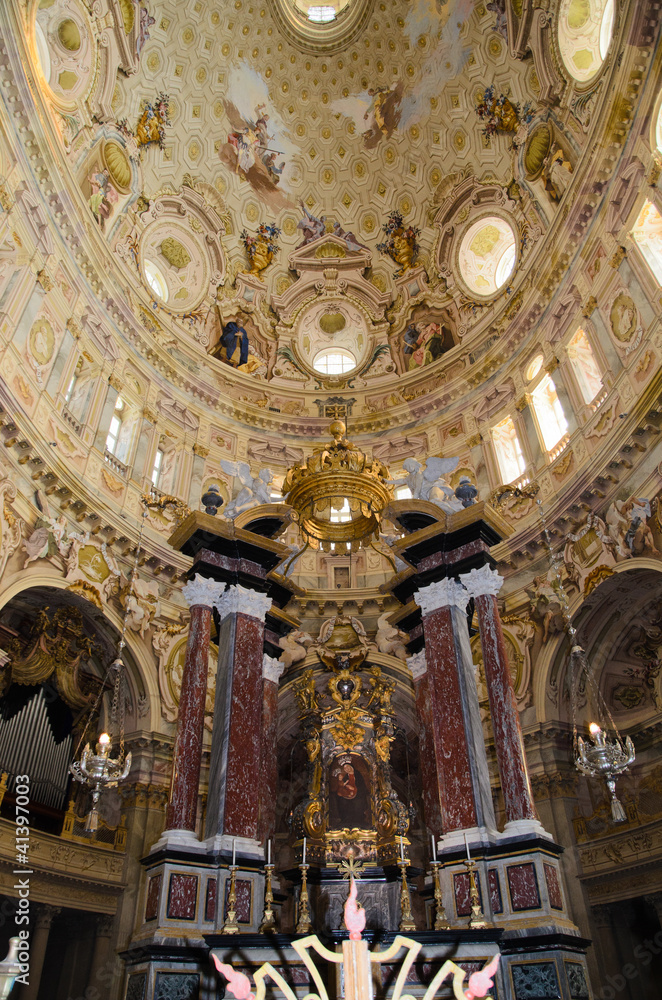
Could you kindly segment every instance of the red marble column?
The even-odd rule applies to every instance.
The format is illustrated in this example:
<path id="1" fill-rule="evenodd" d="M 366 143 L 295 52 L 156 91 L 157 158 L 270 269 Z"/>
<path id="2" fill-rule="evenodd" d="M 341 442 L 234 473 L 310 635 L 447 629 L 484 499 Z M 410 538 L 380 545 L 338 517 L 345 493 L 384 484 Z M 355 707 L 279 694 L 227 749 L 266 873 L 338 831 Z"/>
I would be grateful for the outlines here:
<path id="1" fill-rule="evenodd" d="M 458 657 L 451 606 L 466 608 L 467 598 L 459 584 L 448 578 L 418 590 L 414 596 L 422 610 L 427 670 L 427 695 L 420 681 L 417 699 L 427 752 L 421 752 L 421 758 L 428 757 L 427 778 L 424 770 L 425 797 L 430 804 L 432 816 L 425 821 L 431 827 L 433 817 L 440 816 L 442 833 L 479 826 L 472 775 L 473 771 L 466 729 Z M 429 766 L 432 753 L 433 767 Z"/>
<path id="2" fill-rule="evenodd" d="M 521 727 L 496 598 L 503 582 L 497 571 L 486 565 L 460 576 L 460 580 L 474 599 L 477 613 L 498 765 L 504 801 L 507 822 L 537 819 L 524 751 Z"/>
<path id="3" fill-rule="evenodd" d="M 277 742 L 278 720 L 278 683 L 283 670 L 283 664 L 277 659 L 265 655 L 263 661 L 262 743 L 262 776 L 259 833 L 259 839 L 265 841 L 274 834 L 276 820 L 276 801 L 278 782 Z"/>
<path id="4" fill-rule="evenodd" d="M 210 768 L 210 792 L 207 811 L 207 836 L 222 835 L 259 841 L 263 751 L 263 666 L 264 620 L 271 603 L 269 596 L 234 584 L 222 596 L 217 606 L 221 622 L 219 671 L 217 679 L 217 696 Z"/>
<path id="5" fill-rule="evenodd" d="M 195 830 L 202 751 L 212 608 L 223 589 L 223 585 L 196 574 L 195 579 L 186 584 L 182 591 L 191 608 L 190 622 L 180 696 L 173 760 L 170 799 L 166 815 L 166 830 Z"/>

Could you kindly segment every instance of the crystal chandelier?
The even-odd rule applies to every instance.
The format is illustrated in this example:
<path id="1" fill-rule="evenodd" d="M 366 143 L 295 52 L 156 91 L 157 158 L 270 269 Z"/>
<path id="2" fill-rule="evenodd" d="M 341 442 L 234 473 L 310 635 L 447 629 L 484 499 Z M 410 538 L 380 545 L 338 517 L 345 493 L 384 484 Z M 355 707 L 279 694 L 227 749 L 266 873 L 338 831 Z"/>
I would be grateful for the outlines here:
<path id="1" fill-rule="evenodd" d="M 520 487 L 515 485 L 501 486 L 492 495 L 491 500 L 497 507 L 510 497 L 535 499 L 542 527 L 542 533 L 552 570 L 555 578 L 553 586 L 558 595 L 563 621 L 563 626 L 571 645 L 569 673 L 569 687 L 572 710 L 574 763 L 577 770 L 589 777 L 604 778 L 609 793 L 612 819 L 616 823 L 626 821 L 626 813 L 616 794 L 616 780 L 635 761 L 635 749 L 630 737 L 623 738 L 619 732 L 606 702 L 593 677 L 583 649 L 576 641 L 577 631 L 572 623 L 567 597 L 560 571 L 563 558 L 554 555 L 551 537 L 548 529 L 543 505 L 538 495 L 540 486 L 532 481 Z M 576 717 L 580 690 L 590 690 L 599 721 L 589 723 L 590 742 L 579 735 Z M 613 732 L 613 738 L 609 738 L 608 731 Z"/>

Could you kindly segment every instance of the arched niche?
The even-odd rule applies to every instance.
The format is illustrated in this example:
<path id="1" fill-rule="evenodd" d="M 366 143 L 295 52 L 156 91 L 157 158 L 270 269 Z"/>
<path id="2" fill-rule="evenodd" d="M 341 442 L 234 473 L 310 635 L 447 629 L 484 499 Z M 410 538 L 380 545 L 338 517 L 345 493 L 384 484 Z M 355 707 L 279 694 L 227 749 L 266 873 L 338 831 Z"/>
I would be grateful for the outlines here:
<path id="1" fill-rule="evenodd" d="M 102 656 L 93 660 L 92 669 L 100 679 L 106 666 L 115 658 L 122 625 L 122 615 L 107 605 L 101 609 L 73 591 L 63 579 L 41 572 L 31 571 L 26 585 L 26 578 L 16 580 L 0 594 L 0 625 L 13 613 L 20 612 L 22 607 L 34 604 L 35 607 L 72 608 L 79 610 L 83 618 L 87 635 L 96 637 L 103 650 Z M 127 711 L 125 726 L 127 732 L 146 730 L 152 732 L 160 728 L 160 700 L 155 668 L 151 655 L 130 630 L 125 636 L 126 646 L 123 655 L 131 704 L 131 712 Z"/>
<path id="2" fill-rule="evenodd" d="M 620 662 L 623 671 L 627 665 L 624 656 L 627 642 L 634 641 L 633 629 L 644 627 L 639 620 L 649 614 L 650 605 L 656 600 L 662 602 L 662 569 L 656 560 L 644 557 L 638 557 L 605 568 L 605 578 L 587 594 L 576 595 L 569 600 L 572 622 L 577 631 L 577 642 L 584 649 L 587 661 L 619 727 L 626 730 L 641 721 L 624 702 L 619 709 L 608 702 L 615 696 L 614 684 L 618 676 L 617 666 Z M 567 691 L 568 663 L 570 648 L 567 636 L 563 633 L 550 638 L 538 656 L 534 676 L 534 703 L 537 707 L 538 723 L 559 722 L 568 726 L 572 725 L 572 709 Z M 641 698 L 633 708 L 640 709 L 639 715 L 660 712 L 651 698 Z M 583 718 L 584 706 L 578 704 L 578 722 L 589 721 Z M 640 658 L 631 651 L 631 666 L 638 667 Z M 634 686 L 643 690 L 644 680 L 635 678 Z M 657 680 L 656 692 L 662 693 Z"/>

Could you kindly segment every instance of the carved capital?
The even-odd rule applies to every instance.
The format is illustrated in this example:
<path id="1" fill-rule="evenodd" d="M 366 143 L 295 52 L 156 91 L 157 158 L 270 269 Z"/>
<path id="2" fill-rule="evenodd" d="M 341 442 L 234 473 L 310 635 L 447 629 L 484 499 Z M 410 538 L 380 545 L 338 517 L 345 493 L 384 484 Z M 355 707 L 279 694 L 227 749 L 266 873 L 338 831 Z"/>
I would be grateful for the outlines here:
<path id="1" fill-rule="evenodd" d="M 209 454 L 209 448 L 200 444 L 193 444 L 193 450 L 194 454 L 199 456 L 203 458 L 207 458 Z"/>
<path id="2" fill-rule="evenodd" d="M 280 678 L 284 670 L 284 665 L 279 659 L 272 657 L 265 653 L 263 657 L 263 668 L 262 675 L 264 680 L 278 684 Z"/>
<path id="3" fill-rule="evenodd" d="M 182 593 L 190 607 L 197 605 L 201 605 L 211 608 L 218 604 L 224 589 L 225 585 L 214 580 L 196 574 L 195 578 L 183 586 Z"/>
<path id="4" fill-rule="evenodd" d="M 78 321 L 74 317 L 70 317 L 67 321 L 66 328 L 70 333 L 75 340 L 79 340 L 81 337 L 83 332 L 81 327 Z"/>
<path id="5" fill-rule="evenodd" d="M 587 301 L 582 308 L 582 316 L 585 318 L 590 318 L 590 317 L 597 307 L 598 304 L 595 296 L 591 295 Z"/>
<path id="6" fill-rule="evenodd" d="M 414 681 L 416 681 L 422 677 L 427 671 L 427 666 L 425 656 L 425 650 L 423 649 L 417 653 L 407 657 L 407 664 L 412 674 Z"/>
<path id="7" fill-rule="evenodd" d="M 143 409 L 143 417 L 147 420 L 153 424 L 156 424 L 158 419 L 158 414 L 155 409 L 146 405 Z"/>
<path id="8" fill-rule="evenodd" d="M 485 595 L 496 596 L 500 590 L 503 584 L 503 579 L 496 570 L 486 564 L 479 569 L 472 569 L 467 573 L 461 574 L 460 579 L 466 589 L 468 597 L 476 597 Z"/>
<path id="9" fill-rule="evenodd" d="M 114 374 L 110 374 L 108 381 L 109 383 L 116 391 L 121 392 L 124 386 L 123 382 L 118 376 Z"/>
<path id="10" fill-rule="evenodd" d="M 613 255 L 609 262 L 610 266 L 615 269 L 617 269 L 627 255 L 627 251 L 625 247 L 619 246 Z"/>
<path id="11" fill-rule="evenodd" d="M 264 594 L 239 585 L 232 585 L 222 594 L 216 604 L 221 620 L 231 613 L 242 613 L 263 622 L 272 602 L 271 598 Z"/>
<path id="12" fill-rule="evenodd" d="M 515 404 L 516 411 L 522 412 L 527 406 L 529 402 L 528 394 L 525 394 L 518 399 Z"/>
<path id="13" fill-rule="evenodd" d="M 35 923 L 36 929 L 42 929 L 49 930 L 53 920 L 61 911 L 59 907 L 48 905 L 41 905 L 37 911 Z"/>
<path id="14" fill-rule="evenodd" d="M 548 363 L 545 368 L 546 372 L 550 375 L 552 375 L 554 371 L 558 368 L 559 364 L 559 359 L 556 357 L 552 357 Z"/>
<path id="15" fill-rule="evenodd" d="M 45 268 L 43 268 L 37 272 L 36 277 L 37 281 L 45 292 L 48 292 L 54 288 L 54 284 L 48 272 Z"/>
<path id="16" fill-rule="evenodd" d="M 469 437 L 466 441 L 466 445 L 470 448 L 477 446 L 483 441 L 482 436 L 479 432 Z"/>
<path id="17" fill-rule="evenodd" d="M 464 612 L 470 596 L 461 584 L 449 577 L 435 582 L 415 592 L 414 599 L 421 609 L 423 616 L 443 607 L 457 607 Z"/>

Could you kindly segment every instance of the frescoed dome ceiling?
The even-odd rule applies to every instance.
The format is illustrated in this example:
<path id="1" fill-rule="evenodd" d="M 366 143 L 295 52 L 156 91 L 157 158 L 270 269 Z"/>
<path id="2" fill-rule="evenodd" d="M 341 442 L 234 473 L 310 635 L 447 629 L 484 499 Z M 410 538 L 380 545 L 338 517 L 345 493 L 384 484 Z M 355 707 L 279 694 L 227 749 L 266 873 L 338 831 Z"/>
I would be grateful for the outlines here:
<path id="1" fill-rule="evenodd" d="M 488 81 L 508 90 L 514 102 L 535 99 L 536 81 L 532 65 L 508 58 L 508 47 L 493 12 L 468 0 L 450 0 L 445 4 L 377 0 L 363 11 L 367 19 L 360 37 L 331 54 L 314 54 L 284 38 L 272 9 L 277 2 L 287 6 L 290 0 L 236 0 L 228 5 L 149 3 L 155 21 L 141 54 L 138 73 L 118 82 L 112 102 L 115 115 L 132 125 L 140 118 L 140 103 L 162 91 L 169 96 L 171 126 L 166 127 L 163 151 L 151 147 L 143 159 L 145 194 L 150 198 L 166 184 L 179 186 L 186 173 L 199 176 L 218 189 L 232 215 L 249 224 L 273 219 L 291 240 L 300 215 L 299 200 L 317 216 L 326 215 L 374 244 L 388 211 L 397 207 L 411 224 L 426 227 L 428 209 L 443 178 L 472 162 L 504 183 L 510 179 L 511 157 L 507 142 L 485 139 L 474 107 Z M 275 152 L 274 167 L 282 173 L 272 174 L 246 150 L 246 172 L 227 137 L 261 121 L 265 124 L 246 137 Z"/>
<path id="2" fill-rule="evenodd" d="M 448 408 L 496 372 L 532 335 L 582 237 L 586 179 L 600 164 L 586 152 L 599 149 L 605 177 L 617 162 L 600 130 L 608 126 L 613 80 L 628 69 L 618 58 L 629 21 L 607 0 L 562 3 L 543 17 L 530 0 L 359 0 L 314 4 L 301 0 L 190 0 L 101 0 L 92 13 L 80 0 L 34 0 L 25 13 L 26 47 L 35 96 L 51 114 L 62 169 L 87 232 L 96 244 L 94 265 L 125 301 L 138 328 L 128 339 L 147 358 L 156 350 L 161 372 L 176 367 L 175 385 L 207 380 L 192 395 L 213 398 L 209 383 L 246 406 L 307 418 L 324 417 L 316 401 L 321 391 L 356 390 L 357 410 L 369 424 L 375 413 L 401 425 Z M 486 392 L 487 411 L 514 390 L 512 378 Z M 438 400 L 425 411 L 416 402 L 429 394 Z"/>

